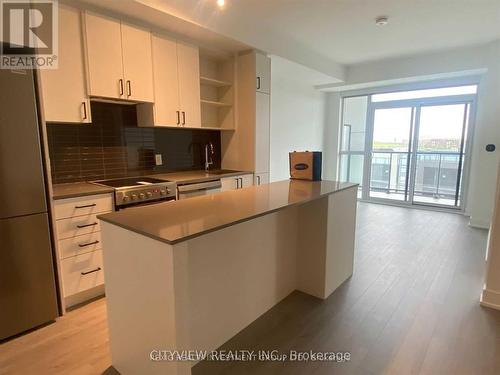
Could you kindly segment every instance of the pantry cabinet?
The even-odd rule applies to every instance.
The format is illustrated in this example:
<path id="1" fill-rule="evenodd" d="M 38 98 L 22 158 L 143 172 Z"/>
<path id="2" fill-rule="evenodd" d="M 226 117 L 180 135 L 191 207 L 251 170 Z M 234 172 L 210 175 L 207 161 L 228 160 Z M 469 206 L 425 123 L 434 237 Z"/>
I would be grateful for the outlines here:
<path id="1" fill-rule="evenodd" d="M 148 31 L 133 27 L 114 19 L 85 12 L 85 33 L 89 91 L 91 96 L 107 98 L 131 100 L 153 102 L 153 81 L 151 47 L 151 36 Z"/>
<path id="2" fill-rule="evenodd" d="M 255 53 L 255 65 L 256 91 L 268 94 L 270 94 L 271 72 L 271 60 L 266 56 L 260 53 Z"/>
<path id="3" fill-rule="evenodd" d="M 258 92 L 256 94 L 256 108 L 255 135 L 255 173 L 269 173 L 270 155 L 270 99 L 269 94 Z"/>
<path id="4" fill-rule="evenodd" d="M 255 182 L 269 181 L 270 147 L 270 94 L 264 91 L 270 92 L 270 58 L 255 51 L 246 51 L 237 56 L 237 85 L 238 89 L 237 100 L 238 111 L 237 116 L 237 133 L 233 134 L 223 133 L 221 139 L 222 153 L 224 157 L 222 161 L 222 168 L 240 170 L 253 170 L 258 177 Z M 256 85 L 256 77 L 260 77 Z"/>
<path id="5" fill-rule="evenodd" d="M 81 27 L 81 16 L 78 10 L 60 4 L 59 9 L 59 28 L 65 32 L 59 35 L 58 69 L 42 69 L 38 71 L 40 80 L 43 106 L 45 121 L 50 122 L 73 123 L 91 123 L 90 105 L 85 84 L 85 72 L 83 50 L 83 39 Z"/>

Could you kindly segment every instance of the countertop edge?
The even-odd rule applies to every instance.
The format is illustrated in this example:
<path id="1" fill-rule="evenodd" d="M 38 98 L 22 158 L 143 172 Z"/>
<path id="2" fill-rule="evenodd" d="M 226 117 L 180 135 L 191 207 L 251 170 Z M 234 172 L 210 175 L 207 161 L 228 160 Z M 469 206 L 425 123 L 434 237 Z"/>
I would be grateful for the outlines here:
<path id="1" fill-rule="evenodd" d="M 185 179 L 180 179 L 172 178 L 169 180 L 169 173 L 148 175 L 148 177 L 159 178 L 157 179 L 163 180 L 163 179 L 176 182 L 178 186 L 179 185 L 187 184 L 217 180 L 223 178 L 242 175 L 255 174 L 251 171 L 238 171 L 234 172 L 220 174 L 215 174 L 207 176 L 194 177 Z M 191 171 L 184 171 L 180 172 L 172 172 L 173 175 L 183 173 L 188 173 Z"/>
<path id="2" fill-rule="evenodd" d="M 353 184 L 325 194 L 299 202 L 294 203 L 279 207 L 273 209 L 265 212 L 256 214 L 225 224 L 183 237 L 179 239 L 169 240 L 149 233 L 136 228 L 113 221 L 106 218 L 106 214 L 97 215 L 97 219 L 101 220 L 107 223 L 123 228 L 152 239 L 171 245 L 173 245 L 193 239 L 219 230 L 264 216 L 281 210 L 286 208 L 293 207 L 308 203 L 342 191 L 353 188 L 357 188 L 360 184 Z"/>
<path id="3" fill-rule="evenodd" d="M 115 189 L 95 185 L 95 189 L 90 188 L 89 190 L 83 191 L 79 191 L 64 193 L 54 193 L 54 188 L 58 185 L 53 185 L 52 190 L 52 197 L 51 195 L 52 200 L 58 200 L 72 198 L 88 196 L 92 195 L 107 194 L 113 193 Z M 92 185 L 91 182 L 87 184 Z"/>

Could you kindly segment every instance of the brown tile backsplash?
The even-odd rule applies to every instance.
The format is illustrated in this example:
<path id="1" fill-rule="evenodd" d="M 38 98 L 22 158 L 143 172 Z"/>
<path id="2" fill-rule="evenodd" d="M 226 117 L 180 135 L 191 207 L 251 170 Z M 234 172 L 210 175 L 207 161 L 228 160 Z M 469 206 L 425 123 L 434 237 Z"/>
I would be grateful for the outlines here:
<path id="1" fill-rule="evenodd" d="M 92 102 L 91 107 L 93 123 L 84 125 L 76 124 L 47 124 L 49 150 L 53 183 L 60 183 L 97 180 L 160 173 L 171 171 L 204 169 L 204 145 L 211 141 L 214 145 L 216 155 L 214 161 L 216 167 L 220 167 L 220 135 L 219 131 L 160 128 L 141 128 L 137 126 L 135 106 Z M 155 154 L 162 154 L 163 165 L 155 166 Z"/>

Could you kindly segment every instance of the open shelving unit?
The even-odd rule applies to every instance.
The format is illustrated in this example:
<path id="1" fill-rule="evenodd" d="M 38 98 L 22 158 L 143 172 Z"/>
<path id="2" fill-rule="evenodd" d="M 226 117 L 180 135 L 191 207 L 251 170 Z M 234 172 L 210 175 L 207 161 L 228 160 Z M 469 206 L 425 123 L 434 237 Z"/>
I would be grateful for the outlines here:
<path id="1" fill-rule="evenodd" d="M 235 113 L 234 109 L 235 97 L 235 61 L 234 57 L 221 58 L 220 56 L 215 57 L 207 54 L 200 53 L 200 86 L 201 108 L 201 116 L 202 128 L 220 130 L 234 130 L 235 126 Z"/>

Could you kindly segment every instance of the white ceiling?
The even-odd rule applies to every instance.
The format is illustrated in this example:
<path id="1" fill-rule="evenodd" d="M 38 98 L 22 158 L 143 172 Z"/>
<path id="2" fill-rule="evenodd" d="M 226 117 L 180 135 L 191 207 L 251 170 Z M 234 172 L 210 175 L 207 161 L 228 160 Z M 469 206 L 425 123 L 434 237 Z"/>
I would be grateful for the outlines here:
<path id="1" fill-rule="evenodd" d="M 139 7 L 179 18 L 196 27 L 207 28 L 213 32 L 275 55 L 283 57 L 309 67 L 333 77 L 343 79 L 346 65 L 381 59 L 488 42 L 500 38 L 500 0 L 227 0 L 224 9 L 219 9 L 215 0 L 83 0 L 90 3 L 127 13 L 139 18 L 146 18 Z M 376 26 L 374 20 L 380 15 L 389 16 L 389 24 L 384 27 Z"/>
<path id="2" fill-rule="evenodd" d="M 219 11 L 215 0 L 139 0 L 146 3 L 161 7 L 168 12 L 197 23 L 212 30 L 275 54 L 288 57 L 279 51 L 290 49 L 289 54 L 309 54 L 342 64 L 351 64 L 392 57 L 486 42 L 500 38 L 500 0 L 226 0 L 225 10 Z M 374 18 L 382 15 L 389 16 L 389 24 L 384 27 L 375 26 Z"/>

